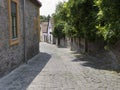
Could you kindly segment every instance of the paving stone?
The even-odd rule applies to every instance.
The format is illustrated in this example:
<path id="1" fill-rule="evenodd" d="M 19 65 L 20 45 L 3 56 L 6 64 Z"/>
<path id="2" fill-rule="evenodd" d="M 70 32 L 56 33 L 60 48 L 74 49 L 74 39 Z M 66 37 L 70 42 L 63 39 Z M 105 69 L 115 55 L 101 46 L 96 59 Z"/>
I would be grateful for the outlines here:
<path id="1" fill-rule="evenodd" d="M 94 64 L 90 65 L 86 66 L 82 64 L 88 63 L 88 60 L 87 62 L 80 59 L 79 61 L 72 61 L 76 59 L 76 58 L 73 53 L 69 49 L 65 48 L 58 48 L 54 45 L 52 45 L 45 43 L 41 43 L 40 48 L 41 53 L 36 56 L 28 62 L 28 64 L 21 65 L 21 66 L 12 72 L 8 75 L 0 79 L 0 90 L 120 90 L 120 75 L 117 73 L 116 72 L 103 69 L 99 69 L 95 67 L 97 67 L 97 65 L 94 66 L 93 68 Z"/>

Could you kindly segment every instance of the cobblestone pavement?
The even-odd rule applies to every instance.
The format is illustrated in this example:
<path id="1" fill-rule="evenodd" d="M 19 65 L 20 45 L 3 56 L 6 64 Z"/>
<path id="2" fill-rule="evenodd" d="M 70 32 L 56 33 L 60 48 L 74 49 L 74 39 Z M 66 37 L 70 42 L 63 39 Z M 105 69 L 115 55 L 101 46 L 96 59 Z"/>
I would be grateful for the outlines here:
<path id="1" fill-rule="evenodd" d="M 21 65 L 20 67 L 13 71 L 8 75 L 0 79 L 0 90 L 120 90 L 120 75 L 114 71 L 107 70 L 100 68 L 102 66 L 98 65 L 99 66 L 95 65 L 95 68 L 93 62 L 91 63 L 90 64 L 88 60 L 84 60 L 83 58 L 76 59 L 76 58 L 73 53 L 69 49 L 63 48 L 57 48 L 56 46 L 44 43 L 41 43 L 40 47 L 41 47 L 40 51 L 42 52 L 36 56 L 29 61 L 28 64 Z M 87 66 L 86 63 L 89 63 Z"/>

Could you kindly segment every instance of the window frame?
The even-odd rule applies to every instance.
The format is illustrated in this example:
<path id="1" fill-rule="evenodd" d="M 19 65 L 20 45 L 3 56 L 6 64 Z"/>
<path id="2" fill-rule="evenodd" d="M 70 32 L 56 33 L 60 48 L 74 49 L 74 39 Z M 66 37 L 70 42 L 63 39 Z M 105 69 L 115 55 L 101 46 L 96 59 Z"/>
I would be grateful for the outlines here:
<path id="1" fill-rule="evenodd" d="M 19 28 L 19 0 L 8 0 L 8 7 L 9 21 L 9 27 L 10 41 L 10 45 L 14 45 L 19 43 L 19 35 L 20 37 Z M 17 21 L 16 19 L 17 26 L 16 24 L 17 32 L 17 38 L 13 38 L 12 31 L 12 21 L 11 8 L 11 2 L 15 2 L 17 6 L 16 7 L 17 12 L 16 10 L 16 15 Z"/>

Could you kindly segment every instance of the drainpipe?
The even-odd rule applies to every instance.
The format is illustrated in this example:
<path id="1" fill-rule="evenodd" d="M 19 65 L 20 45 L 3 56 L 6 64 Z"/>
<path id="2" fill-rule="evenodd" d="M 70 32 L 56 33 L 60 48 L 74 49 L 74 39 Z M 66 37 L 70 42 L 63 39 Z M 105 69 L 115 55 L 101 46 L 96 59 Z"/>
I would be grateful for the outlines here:
<path id="1" fill-rule="evenodd" d="M 23 29 L 24 41 L 24 61 L 27 65 L 27 61 L 26 50 L 26 36 L 25 23 L 25 0 L 23 0 Z"/>

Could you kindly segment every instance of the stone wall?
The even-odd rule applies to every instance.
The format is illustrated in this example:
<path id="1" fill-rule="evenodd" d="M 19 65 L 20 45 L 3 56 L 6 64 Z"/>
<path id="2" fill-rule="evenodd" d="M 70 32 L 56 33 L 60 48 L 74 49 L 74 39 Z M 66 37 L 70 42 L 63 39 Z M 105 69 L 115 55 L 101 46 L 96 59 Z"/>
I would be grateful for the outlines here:
<path id="1" fill-rule="evenodd" d="M 85 50 L 85 39 L 81 38 L 72 38 L 70 42 L 71 42 L 71 50 L 80 52 L 84 52 Z M 92 42 L 87 42 L 88 46 L 87 44 L 88 52 L 91 53 L 95 53 L 99 52 L 99 51 L 104 49 L 104 42 L 102 41 L 96 40 L 98 41 Z"/>
<path id="2" fill-rule="evenodd" d="M 114 60 L 115 59 L 117 63 L 119 63 L 120 66 L 120 41 L 118 41 L 115 45 L 111 46 L 110 51 L 111 51 L 113 55 L 110 56 L 114 56 Z"/>
<path id="3" fill-rule="evenodd" d="M 39 35 L 38 32 L 39 34 L 38 30 L 37 26 L 35 30 L 34 26 L 35 28 L 34 23 L 34 19 L 35 17 L 38 21 L 37 17 L 38 19 L 39 14 L 38 10 L 39 10 L 37 6 L 36 6 L 31 2 L 28 0 L 26 0 L 26 13 L 25 13 L 26 15 L 25 19 L 26 23 L 26 42 L 27 52 L 26 50 L 27 54 L 27 59 L 29 59 L 34 56 L 38 53 L 39 53 Z"/>
<path id="4" fill-rule="evenodd" d="M 95 42 L 88 42 L 88 51 L 89 53 L 93 53 L 94 54 L 99 52 L 104 51 L 104 41 L 100 40 L 96 40 Z"/>
<path id="5" fill-rule="evenodd" d="M 97 40 L 94 42 L 88 42 L 87 45 L 88 43 L 87 49 L 88 47 L 88 53 L 93 56 L 96 57 L 103 58 L 104 56 L 104 62 L 106 62 L 110 64 L 112 68 L 113 67 L 115 69 L 120 69 L 120 41 L 118 41 L 115 45 L 111 46 L 108 46 L 111 48 L 109 50 L 105 50 L 104 47 L 105 47 L 104 42 L 103 40 Z M 83 39 L 74 38 L 72 39 L 71 40 L 71 50 L 79 52 L 85 52 L 85 40 Z"/>
<path id="6" fill-rule="evenodd" d="M 71 38 L 71 50 L 78 51 L 79 47 L 77 38 Z"/>
<path id="7" fill-rule="evenodd" d="M 23 40 L 22 36 L 23 38 L 22 33 L 23 33 L 22 18 L 23 17 L 21 13 L 23 12 L 21 10 L 22 6 L 20 5 L 19 9 L 20 7 L 20 18 L 21 18 L 20 22 L 21 20 L 20 25 L 21 23 L 20 30 L 20 43 L 16 45 L 10 46 L 10 41 L 9 43 L 10 39 L 9 25 L 8 6 L 7 0 L 4 0 L 3 4 L 4 4 L 2 8 L 0 5 L 0 35 L 1 33 L 0 38 L 0 74 L 2 74 L 6 72 L 7 71 L 9 71 L 15 68 L 16 67 L 24 60 L 23 55 Z M 22 3 L 21 1 L 20 3 Z"/>
<path id="8" fill-rule="evenodd" d="M 70 43 L 71 41 L 70 46 L 71 46 L 71 50 L 79 52 L 84 52 L 85 42 L 85 40 L 81 38 L 71 38 L 71 39 Z"/>
<path id="9" fill-rule="evenodd" d="M 20 28 L 19 27 L 20 31 L 20 40 L 19 44 L 14 45 L 10 46 L 10 40 L 9 23 L 8 9 L 8 5 L 7 1 L 9 0 L 2 0 L 2 6 L 0 3 L 0 76 L 12 70 L 18 66 L 22 63 L 24 62 L 24 38 L 23 21 L 23 0 L 19 0 L 19 8 Z M 36 18 L 38 15 L 38 8 L 32 3 L 28 0 L 26 0 L 26 9 L 28 9 L 26 13 L 26 29 L 25 27 L 26 35 L 26 39 L 27 37 L 26 41 L 27 45 L 26 44 L 27 50 L 27 59 L 31 58 L 33 56 L 39 52 L 38 50 L 39 50 L 38 32 L 37 29 L 35 33 L 34 32 L 34 21 L 33 19 L 36 14 Z"/>

